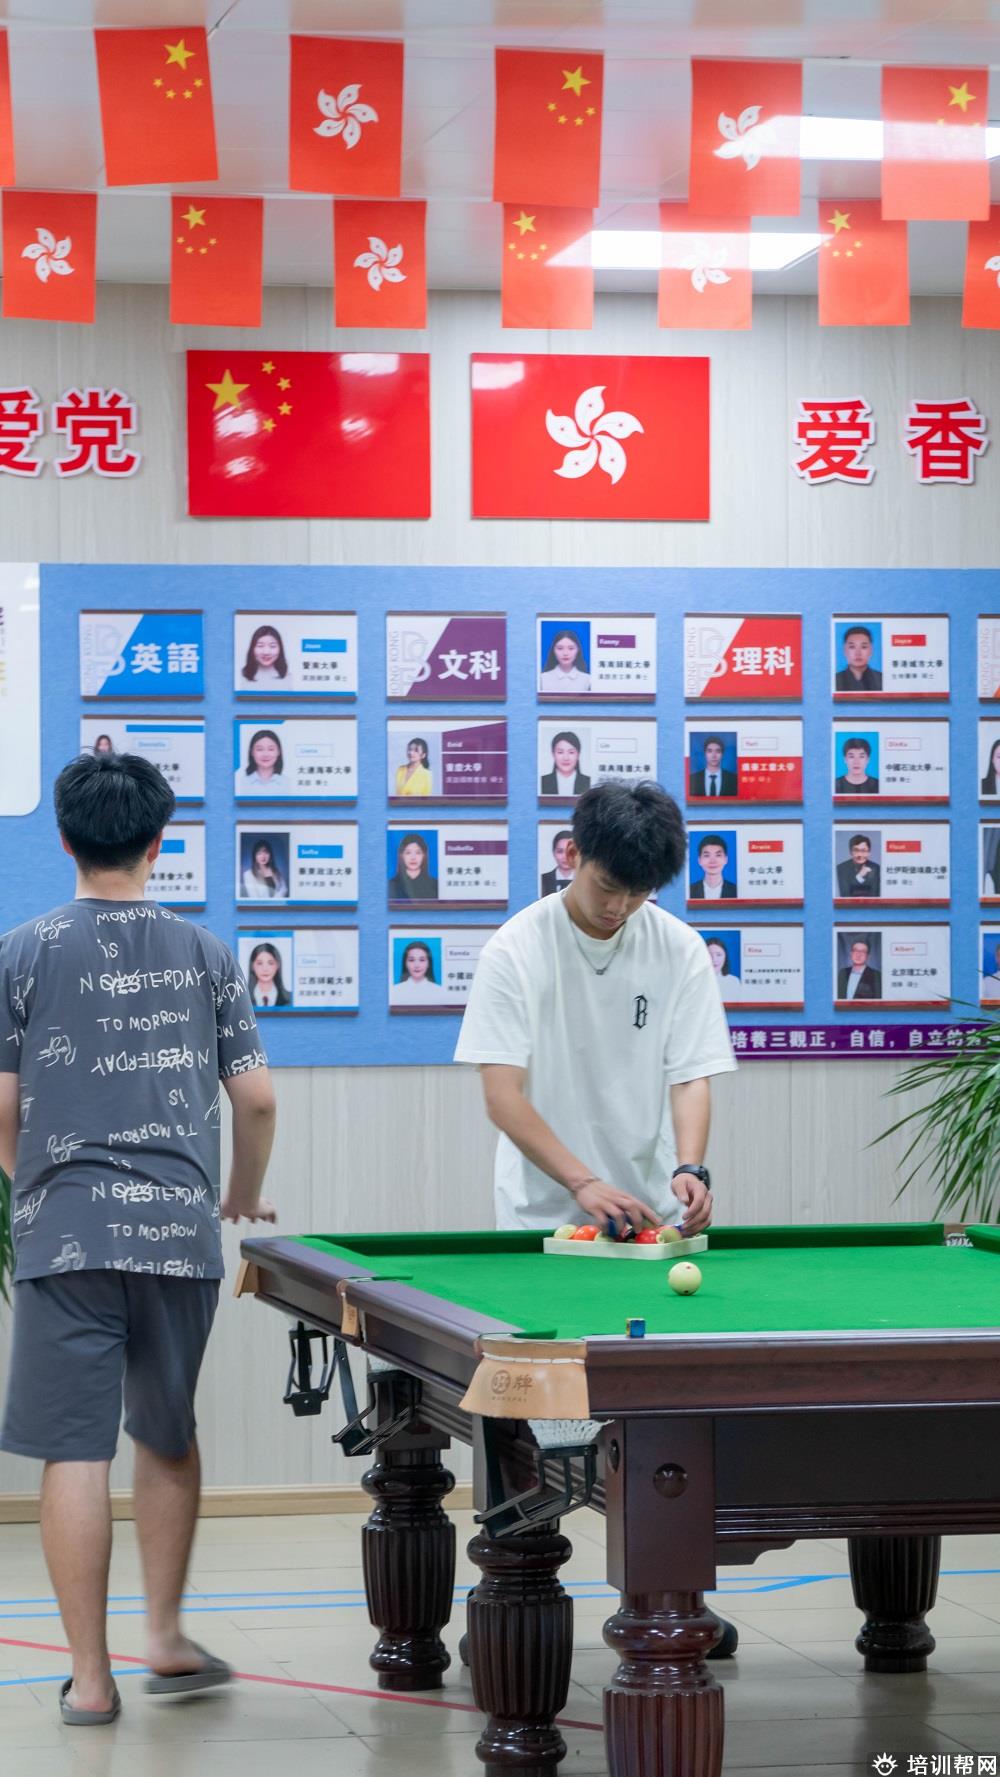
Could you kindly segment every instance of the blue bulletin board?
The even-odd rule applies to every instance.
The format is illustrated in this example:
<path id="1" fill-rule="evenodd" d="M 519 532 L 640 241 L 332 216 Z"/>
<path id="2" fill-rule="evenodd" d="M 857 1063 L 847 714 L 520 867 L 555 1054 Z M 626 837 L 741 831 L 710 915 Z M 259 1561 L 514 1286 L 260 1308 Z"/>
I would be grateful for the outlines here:
<path id="1" fill-rule="evenodd" d="M 233 691 L 233 615 L 235 611 L 357 611 L 360 672 L 357 703 L 329 703 L 330 713 L 357 715 L 359 792 L 356 807 L 315 808 L 310 819 L 358 819 L 360 908 L 330 913 L 311 908 L 295 912 L 295 925 L 357 925 L 360 930 L 360 1012 L 354 1017 L 275 1015 L 263 1023 L 271 1061 L 278 1066 L 442 1063 L 450 1060 L 458 1032 L 457 1016 L 390 1017 L 387 1004 L 388 927 L 498 925 L 506 915 L 486 912 L 389 913 L 387 906 L 386 825 L 406 814 L 386 801 L 386 719 L 404 712 L 385 698 L 385 620 L 387 611 L 507 613 L 508 694 L 506 704 L 419 705 L 424 717 L 507 715 L 510 737 L 509 802 L 489 809 L 462 804 L 412 811 L 416 820 L 507 820 L 510 827 L 510 913 L 537 894 L 536 822 L 564 816 L 537 805 L 536 718 L 635 716 L 635 705 L 539 705 L 536 694 L 536 618 L 540 612 L 656 613 L 658 628 L 658 693 L 642 712 L 658 719 L 658 777 L 680 797 L 684 781 L 684 718 L 728 727 L 735 716 L 799 716 L 804 720 L 804 806 L 773 810 L 775 818 L 803 820 L 805 908 L 685 911 L 682 882 L 663 892 L 661 905 L 702 926 L 805 922 L 805 1011 L 731 1014 L 734 1030 L 751 1021 L 774 1027 L 857 1023 L 857 1014 L 833 1009 L 831 952 L 833 925 L 852 922 L 851 912 L 832 908 L 831 823 L 874 818 L 860 809 L 835 807 L 831 798 L 831 722 L 851 718 L 864 730 L 877 720 L 931 714 L 950 724 L 951 800 L 944 808 L 880 807 L 879 819 L 946 819 L 951 827 L 951 906 L 941 911 L 879 909 L 878 923 L 944 921 L 951 926 L 951 1013 L 879 1010 L 879 1025 L 967 1022 L 979 998 L 980 926 L 991 923 L 978 901 L 977 823 L 992 813 L 978 798 L 977 722 L 994 707 L 977 700 L 976 618 L 1000 609 L 1000 574 L 988 571 L 775 570 L 771 571 L 50 565 L 41 569 L 43 757 L 41 806 L 30 815 L 1 822 L 0 930 L 73 896 L 73 874 L 57 840 L 48 789 L 61 766 L 78 751 L 80 714 L 101 708 L 81 701 L 77 635 L 80 610 L 204 611 L 205 695 L 158 705 L 158 712 L 206 718 L 206 804 L 181 815 L 207 820 L 207 898 L 205 911 L 192 914 L 235 948 L 238 932 L 262 926 L 262 908 L 234 906 L 233 829 L 252 812 L 233 797 L 232 723 L 248 709 Z M 684 612 L 803 613 L 803 703 L 685 704 L 683 681 Z M 950 614 L 951 688 L 949 701 L 857 705 L 853 713 L 831 698 L 831 617 L 849 612 Z M 765 819 L 770 811 L 763 804 L 739 812 L 739 818 Z M 268 907 L 267 922 L 289 923 L 282 908 Z M 705 809 L 691 806 L 687 818 L 704 821 Z M 263 718 L 269 707 L 264 694 L 253 705 Z"/>

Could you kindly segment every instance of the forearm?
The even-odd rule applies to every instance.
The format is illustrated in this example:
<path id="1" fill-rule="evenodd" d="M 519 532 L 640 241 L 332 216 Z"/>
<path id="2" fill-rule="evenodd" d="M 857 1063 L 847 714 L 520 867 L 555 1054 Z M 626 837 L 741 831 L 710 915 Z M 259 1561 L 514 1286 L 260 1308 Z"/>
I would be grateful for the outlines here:
<path id="1" fill-rule="evenodd" d="M 14 1073 L 0 1073 L 0 1167 L 8 1176 L 13 1176 L 20 1120 L 18 1075 Z"/>
<path id="2" fill-rule="evenodd" d="M 487 1096 L 488 1113 L 493 1124 L 504 1133 L 530 1162 L 572 1194 L 573 1188 L 594 1175 L 591 1167 L 572 1153 L 563 1143 L 522 1093 L 512 1092 L 501 1096 Z"/>
<path id="3" fill-rule="evenodd" d="M 259 1200 L 272 1147 L 275 1127 L 275 1110 L 272 1106 L 241 1110 L 233 1116 L 233 1151 L 227 1197 L 231 1204 L 237 1204 L 244 1212 L 254 1207 Z"/>
<path id="4" fill-rule="evenodd" d="M 6 1119 L 0 1119 L 0 1169 L 12 1178 L 14 1171 L 17 1140 L 17 1121 L 11 1122 Z"/>
<path id="5" fill-rule="evenodd" d="M 711 1096 L 710 1082 L 706 1077 L 670 1086 L 670 1108 L 678 1163 L 702 1164 L 707 1146 L 710 1126 Z"/>

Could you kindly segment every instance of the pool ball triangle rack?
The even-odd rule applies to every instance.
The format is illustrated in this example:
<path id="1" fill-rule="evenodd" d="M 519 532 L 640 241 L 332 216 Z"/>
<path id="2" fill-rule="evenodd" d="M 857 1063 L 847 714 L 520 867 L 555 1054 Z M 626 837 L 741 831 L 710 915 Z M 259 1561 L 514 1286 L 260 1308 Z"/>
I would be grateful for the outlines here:
<path id="1" fill-rule="evenodd" d="M 543 1239 L 543 1251 L 547 1254 L 582 1256 L 593 1258 L 635 1260 L 665 1260 L 676 1261 L 707 1250 L 708 1236 L 701 1234 L 676 1241 L 639 1244 L 632 1242 L 615 1242 L 608 1240 L 580 1240 L 548 1236 Z"/>

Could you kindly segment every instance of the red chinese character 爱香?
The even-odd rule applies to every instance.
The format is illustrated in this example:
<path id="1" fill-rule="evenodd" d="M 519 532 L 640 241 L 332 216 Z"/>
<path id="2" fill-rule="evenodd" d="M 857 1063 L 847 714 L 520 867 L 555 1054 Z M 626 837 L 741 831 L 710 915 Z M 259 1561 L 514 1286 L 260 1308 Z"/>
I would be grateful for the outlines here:
<path id="1" fill-rule="evenodd" d="M 923 484 L 946 483 L 969 485 L 974 481 L 975 458 L 983 454 L 988 443 L 986 418 L 967 397 L 945 401 L 913 401 L 908 412 L 904 437 L 907 450 L 917 458 L 918 482 Z"/>
<path id="2" fill-rule="evenodd" d="M 836 480 L 868 485 L 875 475 L 874 465 L 863 465 L 861 459 L 875 440 L 875 425 L 870 405 L 862 398 L 857 397 L 838 401 L 799 401 L 799 415 L 796 425 L 796 442 L 804 453 L 793 466 L 796 474 L 812 486 Z"/>

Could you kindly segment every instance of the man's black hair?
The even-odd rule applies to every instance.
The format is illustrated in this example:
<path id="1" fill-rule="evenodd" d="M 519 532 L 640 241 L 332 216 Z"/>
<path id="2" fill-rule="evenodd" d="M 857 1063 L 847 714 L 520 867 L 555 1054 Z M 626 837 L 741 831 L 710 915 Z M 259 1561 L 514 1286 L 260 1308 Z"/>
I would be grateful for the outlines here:
<path id="1" fill-rule="evenodd" d="M 84 871 L 133 869 L 173 817 L 176 805 L 173 791 L 155 766 L 139 755 L 113 753 L 96 755 L 82 754 L 67 765 L 58 776 L 53 790 L 58 829 Z"/>
<path id="2" fill-rule="evenodd" d="M 714 734 L 709 734 L 702 739 L 702 751 L 704 752 L 708 745 L 713 744 L 718 746 L 723 753 L 725 752 L 725 741 L 720 735 Z"/>
<path id="3" fill-rule="evenodd" d="M 846 757 L 847 751 L 856 748 L 862 749 L 867 757 L 870 757 L 872 751 L 870 743 L 863 737 L 859 736 L 855 736 L 844 740 L 843 751 Z"/>
<path id="4" fill-rule="evenodd" d="M 855 846 L 862 843 L 866 845 L 871 849 L 871 839 L 866 835 L 858 833 L 851 837 L 849 844 L 849 850 L 853 850 Z"/>
<path id="5" fill-rule="evenodd" d="M 677 877 L 686 863 L 687 847 L 683 818 L 677 803 L 660 785 L 648 781 L 633 786 L 612 780 L 591 787 L 580 797 L 574 812 L 572 834 L 582 861 L 598 864 L 615 883 L 632 893 L 652 892 Z"/>
<path id="6" fill-rule="evenodd" d="M 573 837 L 572 829 L 561 829 L 553 836 L 552 843 L 552 850 L 554 854 L 556 845 L 564 839 Z"/>
<path id="7" fill-rule="evenodd" d="M 721 848 L 728 860 L 728 846 L 722 835 L 713 833 L 703 835 L 698 842 L 697 854 L 699 858 L 706 846 L 713 844 Z"/>
<path id="8" fill-rule="evenodd" d="M 874 646 L 874 640 L 872 632 L 867 626 L 861 625 L 852 625 L 844 632 L 843 641 L 845 644 L 850 637 L 855 634 L 859 634 L 865 636 Z"/>

